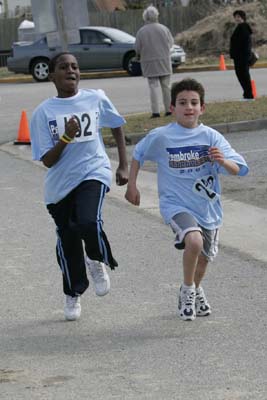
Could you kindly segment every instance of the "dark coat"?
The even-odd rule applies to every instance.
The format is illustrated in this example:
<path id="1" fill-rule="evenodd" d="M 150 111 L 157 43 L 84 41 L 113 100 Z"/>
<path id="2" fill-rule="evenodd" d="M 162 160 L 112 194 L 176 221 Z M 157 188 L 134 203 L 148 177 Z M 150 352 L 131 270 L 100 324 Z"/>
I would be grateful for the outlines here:
<path id="1" fill-rule="evenodd" d="M 252 40 L 251 41 L 252 30 L 249 24 L 245 22 L 241 22 L 243 23 L 238 24 L 233 33 L 230 40 L 230 56 L 232 59 L 246 63 L 248 63 L 251 54 Z"/>

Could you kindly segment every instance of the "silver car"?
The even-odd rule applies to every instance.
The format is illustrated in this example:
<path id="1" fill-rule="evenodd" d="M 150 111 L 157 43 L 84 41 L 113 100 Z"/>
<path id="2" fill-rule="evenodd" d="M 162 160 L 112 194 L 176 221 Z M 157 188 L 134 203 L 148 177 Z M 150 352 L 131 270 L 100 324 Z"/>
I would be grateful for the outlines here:
<path id="1" fill-rule="evenodd" d="M 186 62 L 186 54 L 181 46 L 177 45 L 173 45 L 171 49 L 170 48 L 172 67 L 176 68 L 180 65 Z M 133 59 L 129 65 L 129 69 L 128 71 L 130 75 L 134 76 L 138 76 L 142 75 L 140 61 Z"/>
<path id="2" fill-rule="evenodd" d="M 123 31 L 114 28 L 106 27 L 97 27 L 89 26 L 79 28 L 80 38 L 80 44 L 70 44 L 67 50 L 74 54 L 78 61 L 79 65 L 81 71 L 124 69 L 131 75 L 141 75 L 141 70 L 137 68 L 133 68 L 133 62 L 135 59 L 135 50 L 134 52 L 135 37 Z M 36 81 L 40 82 L 48 80 L 48 67 L 50 59 L 60 51 L 60 48 L 48 46 L 46 36 L 34 42 L 14 42 L 12 48 L 12 55 L 7 60 L 7 64 L 8 70 L 17 73 L 31 74 Z M 185 61 L 185 54 L 179 46 L 173 46 L 171 53 L 174 68 Z"/>

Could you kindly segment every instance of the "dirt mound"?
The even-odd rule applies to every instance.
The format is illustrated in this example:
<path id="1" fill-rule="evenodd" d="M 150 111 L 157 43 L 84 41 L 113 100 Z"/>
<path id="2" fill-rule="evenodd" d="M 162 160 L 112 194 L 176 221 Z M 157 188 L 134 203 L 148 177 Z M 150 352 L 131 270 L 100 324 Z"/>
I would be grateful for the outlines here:
<path id="1" fill-rule="evenodd" d="M 233 7 L 229 5 L 219 9 L 216 13 L 197 22 L 194 26 L 187 30 L 176 35 L 175 42 L 182 46 L 190 57 L 217 56 L 222 53 L 228 54 L 229 50 L 230 37 L 236 25 L 233 19 L 233 11 L 237 9 L 243 9 L 247 15 L 247 21 L 251 26 L 253 30 L 253 46 L 258 52 L 261 57 L 267 57 L 267 8 L 264 2 L 256 1 L 255 2 Z"/>

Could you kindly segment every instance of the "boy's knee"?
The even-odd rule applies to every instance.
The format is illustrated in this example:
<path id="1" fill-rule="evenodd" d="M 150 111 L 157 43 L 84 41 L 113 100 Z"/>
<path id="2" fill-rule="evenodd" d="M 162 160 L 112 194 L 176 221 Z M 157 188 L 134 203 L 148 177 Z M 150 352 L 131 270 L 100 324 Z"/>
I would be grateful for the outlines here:
<path id="1" fill-rule="evenodd" d="M 188 233 L 185 238 L 185 248 L 191 252 L 195 253 L 200 254 L 203 249 L 203 240 L 201 232 L 197 231 L 193 231 Z"/>

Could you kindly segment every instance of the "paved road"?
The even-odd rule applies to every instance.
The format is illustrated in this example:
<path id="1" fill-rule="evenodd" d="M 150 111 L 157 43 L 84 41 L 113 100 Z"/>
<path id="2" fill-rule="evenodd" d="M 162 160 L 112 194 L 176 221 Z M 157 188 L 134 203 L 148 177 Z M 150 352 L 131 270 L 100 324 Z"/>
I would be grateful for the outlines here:
<path id="1" fill-rule="evenodd" d="M 212 316 L 187 323 L 176 317 L 177 291 L 182 278 L 181 254 L 174 249 L 172 232 L 162 222 L 158 215 L 154 181 L 155 174 L 145 170 L 140 182 L 144 188 L 143 207 L 139 209 L 129 205 L 123 200 L 124 188 L 113 187 L 105 203 L 105 225 L 120 265 L 117 271 L 111 274 L 112 292 L 104 298 L 97 298 L 91 288 L 82 298 L 83 315 L 79 321 L 73 323 L 63 322 L 61 281 L 54 254 L 54 227 L 43 206 L 42 187 L 45 169 L 30 161 L 29 146 L 3 145 L 0 149 L 1 232 L 0 261 L 1 312 L 0 319 L 0 370 L 1 400 L 51 399 L 64 400 L 87 398 L 94 400 L 189 400 L 193 398 L 204 400 L 266 400 L 267 387 L 266 332 L 267 318 L 265 310 L 267 277 L 265 260 L 253 254 L 253 248 L 260 236 L 263 244 L 266 237 L 266 222 L 261 226 L 250 225 L 248 218 L 257 208 L 238 202 L 244 208 L 240 211 L 233 200 L 226 205 L 227 213 L 240 220 L 226 242 L 221 243 L 219 256 L 209 270 L 204 285 L 213 309 Z M 245 250 L 234 241 L 247 231 L 249 239 Z M 263 218 L 267 217 L 261 208 Z"/>

